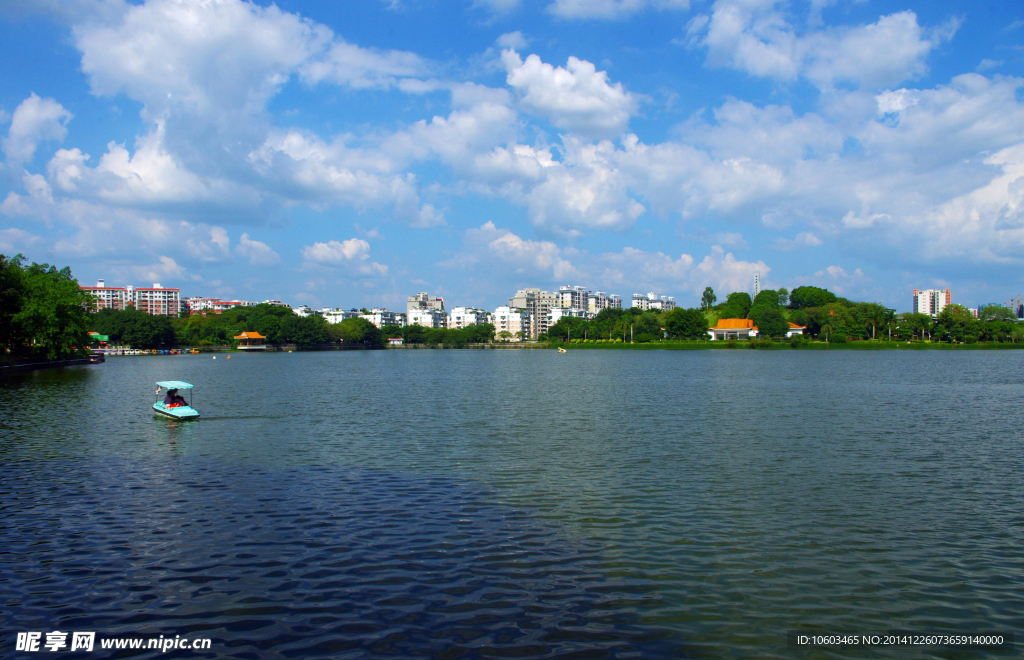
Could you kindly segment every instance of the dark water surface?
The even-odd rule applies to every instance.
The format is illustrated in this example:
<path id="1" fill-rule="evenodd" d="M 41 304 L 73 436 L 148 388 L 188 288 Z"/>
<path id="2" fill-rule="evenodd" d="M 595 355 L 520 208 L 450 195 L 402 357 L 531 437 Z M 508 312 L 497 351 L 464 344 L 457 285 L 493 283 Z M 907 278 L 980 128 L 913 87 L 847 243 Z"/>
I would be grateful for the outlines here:
<path id="1" fill-rule="evenodd" d="M 9 377 L 0 384 L 0 653 L 15 658 L 15 631 L 96 630 L 100 637 L 176 635 L 213 638 L 211 651 L 148 652 L 148 657 L 331 658 L 422 657 L 457 658 L 669 658 L 988 657 L 982 650 L 886 649 L 805 652 L 787 649 L 786 631 L 863 633 L 899 629 L 958 634 L 987 630 L 1016 631 L 1021 648 L 1024 612 L 1024 352 L 835 352 L 380 351 L 219 356 L 114 357 L 103 365 Z M 194 382 L 199 422 L 175 422 L 152 415 L 154 382 L 172 379 Z"/>

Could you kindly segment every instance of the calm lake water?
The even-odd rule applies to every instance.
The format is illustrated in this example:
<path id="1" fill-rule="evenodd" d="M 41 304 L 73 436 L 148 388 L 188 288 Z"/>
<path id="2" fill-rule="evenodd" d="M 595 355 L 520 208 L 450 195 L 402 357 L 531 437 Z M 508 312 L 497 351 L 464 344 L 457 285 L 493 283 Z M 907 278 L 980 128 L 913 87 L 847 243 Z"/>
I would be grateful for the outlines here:
<path id="1" fill-rule="evenodd" d="M 1024 613 L 1024 352 L 686 351 L 456 351 L 425 350 L 210 356 L 112 357 L 106 364 L 0 379 L 0 655 L 13 658 L 16 631 L 98 631 L 100 637 L 176 635 L 213 638 L 210 652 L 150 652 L 148 657 L 331 658 L 423 657 L 670 658 L 989 657 L 979 650 L 852 649 L 840 652 L 790 650 L 786 631 L 866 633 L 896 629 L 963 634 L 984 630 L 1016 631 L 1020 653 Z M 184 423 L 153 417 L 154 382 L 170 378 L 193 382 L 201 421 Z"/>

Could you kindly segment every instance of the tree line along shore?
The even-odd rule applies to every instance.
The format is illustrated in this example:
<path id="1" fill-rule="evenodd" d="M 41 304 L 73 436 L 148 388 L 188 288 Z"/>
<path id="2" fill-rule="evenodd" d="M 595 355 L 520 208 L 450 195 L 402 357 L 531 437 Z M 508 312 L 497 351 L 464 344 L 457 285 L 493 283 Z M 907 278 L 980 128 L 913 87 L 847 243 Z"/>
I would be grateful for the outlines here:
<path id="1" fill-rule="evenodd" d="M 537 340 L 549 346 L 568 345 L 591 348 L 644 348 L 823 347 L 843 345 L 853 348 L 894 347 L 897 343 L 917 348 L 962 346 L 975 348 L 1024 346 L 1024 329 L 1008 309 L 988 307 L 980 319 L 960 305 L 949 305 L 935 317 L 916 313 L 898 314 L 878 303 L 850 301 L 822 288 L 803 286 L 789 292 L 784 289 L 762 291 L 753 299 L 746 292 L 732 292 L 720 303 L 711 287 L 705 289 L 700 307 L 659 312 L 636 309 L 604 309 L 593 318 L 563 317 Z M 314 348 L 328 345 L 363 348 L 385 348 L 389 338 L 402 338 L 404 345 L 455 348 L 503 341 L 490 323 L 459 329 L 386 326 L 379 328 L 359 317 L 331 325 L 319 315 L 300 317 L 289 308 L 264 304 L 230 309 L 218 314 L 171 317 L 146 314 L 134 309 L 92 311 L 93 298 L 81 290 L 69 268 L 58 269 L 48 264 L 26 264 L 24 258 L 0 256 L 0 335 L 6 360 L 29 357 L 60 361 L 88 353 L 90 330 L 109 337 L 109 344 L 148 349 L 233 345 L 241 331 L 255 331 L 266 336 L 268 344 Z M 721 319 L 749 319 L 759 328 L 760 338 L 749 341 L 707 341 L 707 330 Z M 783 340 L 792 323 L 805 327 L 805 335 Z"/>
<path id="2" fill-rule="evenodd" d="M 851 301 L 820 287 L 802 286 L 790 292 L 784 288 L 760 291 L 754 299 L 746 292 L 732 292 L 720 303 L 712 288 L 705 288 L 699 308 L 678 308 L 665 312 L 605 309 L 592 320 L 564 316 L 546 332 L 547 341 L 565 342 L 583 347 L 646 346 L 650 344 L 666 348 L 801 347 L 815 348 L 842 345 L 852 348 L 894 348 L 899 344 L 917 348 L 962 346 L 979 348 L 1024 346 L 1024 327 L 1009 308 L 985 307 L 979 319 L 961 305 L 948 305 L 935 317 L 921 313 L 898 314 L 880 303 Z M 722 319 L 749 319 L 760 332 L 757 340 L 708 341 L 708 329 Z M 791 324 L 803 327 L 802 334 L 786 339 Z"/>

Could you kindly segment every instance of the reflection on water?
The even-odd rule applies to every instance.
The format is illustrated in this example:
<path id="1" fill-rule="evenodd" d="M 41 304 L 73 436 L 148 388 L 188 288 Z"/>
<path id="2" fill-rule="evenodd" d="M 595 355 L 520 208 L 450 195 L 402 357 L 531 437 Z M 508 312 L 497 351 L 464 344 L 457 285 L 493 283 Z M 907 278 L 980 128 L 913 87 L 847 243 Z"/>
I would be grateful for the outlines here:
<path id="1" fill-rule="evenodd" d="M 252 657 L 252 653 L 299 657 L 322 656 L 366 657 L 459 654 L 552 656 L 585 649 L 591 657 L 633 657 L 668 652 L 663 633 L 638 624 L 637 609 L 647 594 L 626 584 L 611 586 L 598 570 L 600 547 L 566 541 L 552 525 L 535 524 L 528 514 L 490 505 L 488 494 L 439 478 L 413 478 L 337 467 L 275 468 L 152 456 L 146 461 L 107 460 L 53 461 L 0 471 L 0 483 L 29 478 L 25 487 L 1 493 L 12 510 L 5 516 L 7 550 L 20 558 L 3 576 L 17 605 L 4 620 L 6 630 L 66 629 L 103 631 L 110 636 L 147 633 L 209 637 L 217 641 L 216 656 Z"/>
<path id="2" fill-rule="evenodd" d="M 804 657 L 786 649 L 786 630 L 875 632 L 894 628 L 958 633 L 1019 627 L 1024 618 L 1024 513 L 1024 452 L 1020 441 L 1023 356 L 1019 353 L 697 352 L 389 351 L 250 355 L 215 362 L 195 355 L 113 358 L 104 365 L 16 376 L 0 382 L 0 523 L 6 539 L 0 577 L 13 595 L 0 615 L 7 630 L 67 628 L 146 633 L 203 631 L 222 644 L 214 655 L 364 657 L 426 655 L 481 657 Z M 202 420 L 183 422 L 152 415 L 153 382 L 168 379 L 192 381 Z M 977 651 L 908 653 L 891 649 L 853 652 L 840 657 L 984 657 Z"/>

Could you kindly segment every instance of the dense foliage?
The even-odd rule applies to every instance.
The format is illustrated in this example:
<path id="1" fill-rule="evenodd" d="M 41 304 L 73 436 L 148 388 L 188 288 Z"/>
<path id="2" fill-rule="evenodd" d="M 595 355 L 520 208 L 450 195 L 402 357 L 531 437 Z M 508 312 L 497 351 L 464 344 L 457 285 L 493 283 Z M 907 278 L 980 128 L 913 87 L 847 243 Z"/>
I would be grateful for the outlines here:
<path id="1" fill-rule="evenodd" d="M 986 307 L 978 320 L 963 306 L 949 305 L 934 319 L 928 315 L 909 313 L 899 315 L 879 303 L 850 301 L 822 288 L 803 285 L 790 292 L 783 288 L 761 291 L 754 300 L 745 292 L 731 292 L 722 303 L 715 305 L 716 296 L 709 286 L 705 289 L 699 310 L 677 308 L 666 313 L 643 312 L 637 308 L 604 310 L 592 321 L 564 316 L 540 338 L 555 343 L 584 340 L 630 342 L 641 343 L 660 340 L 705 339 L 709 325 L 726 318 L 751 319 L 765 342 L 772 338 L 785 338 L 791 323 L 807 328 L 796 343 L 810 339 L 839 343 L 864 340 L 941 341 L 972 343 L 980 341 L 1024 342 L 1024 324 L 1018 324 L 1012 310 L 1000 307 Z"/>
<path id="2" fill-rule="evenodd" d="M 122 311 L 104 308 L 92 316 L 90 329 L 109 337 L 109 342 L 116 345 L 126 345 L 140 349 L 160 349 L 176 346 L 177 342 L 175 330 L 170 317 L 150 315 L 132 308 Z"/>
<path id="3" fill-rule="evenodd" d="M 705 314 L 697 309 L 687 309 L 677 308 L 665 313 L 665 328 L 670 338 L 697 339 L 706 338 L 709 325 Z"/>
<path id="4" fill-rule="evenodd" d="M 92 299 L 81 291 L 69 268 L 59 270 L 54 266 L 33 263 L 26 266 L 21 255 L 10 258 L 0 254 L 0 338 L 5 356 L 44 357 L 51 360 L 66 359 L 84 353 L 88 346 L 88 318 L 86 307 Z"/>
<path id="5" fill-rule="evenodd" d="M 356 317 L 344 320 L 340 323 L 326 326 L 329 338 L 346 346 L 357 346 L 367 348 L 382 348 L 387 344 L 384 332 L 366 319 Z"/>
<path id="6" fill-rule="evenodd" d="M 735 292 L 728 295 L 725 302 L 720 304 L 715 308 L 719 318 L 747 318 L 752 306 L 752 301 L 750 295 L 744 292 Z"/>
<path id="7" fill-rule="evenodd" d="M 458 347 L 473 343 L 487 343 L 495 340 L 495 327 L 491 324 L 479 324 L 460 329 L 428 328 L 416 325 L 402 327 L 386 326 L 382 329 L 384 339 L 402 337 L 405 344 L 421 344 L 431 346 L 443 346 Z"/>
<path id="8" fill-rule="evenodd" d="M 794 309 L 813 308 L 822 307 L 837 301 L 837 296 L 826 289 L 810 286 L 802 286 L 794 289 L 789 295 L 789 306 Z"/>

